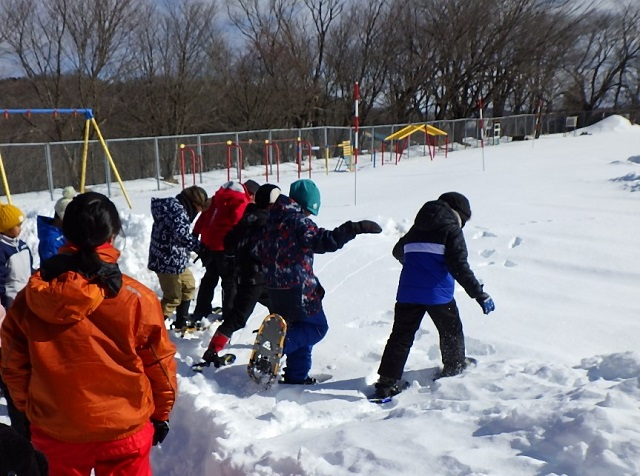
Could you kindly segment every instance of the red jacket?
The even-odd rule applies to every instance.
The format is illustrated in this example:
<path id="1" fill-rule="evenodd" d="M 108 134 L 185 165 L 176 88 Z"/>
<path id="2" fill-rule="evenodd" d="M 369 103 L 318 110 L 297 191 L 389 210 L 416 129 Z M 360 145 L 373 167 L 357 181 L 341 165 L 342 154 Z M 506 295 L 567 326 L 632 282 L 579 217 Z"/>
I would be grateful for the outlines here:
<path id="1" fill-rule="evenodd" d="M 18 409 L 24 412 L 32 424 L 53 438 L 69 442 L 114 441 L 134 434 L 152 419 L 167 420 L 175 401 L 177 392 L 175 348 L 167 333 L 159 300 L 152 291 L 129 276 L 122 275 L 122 286 L 115 297 L 105 298 L 105 290 L 75 271 L 66 271 L 49 281 L 42 280 L 40 269 L 30 279 L 25 289 L 18 294 L 2 325 L 2 361 L 0 371 Z M 108 263 L 116 263 L 120 252 L 108 245 L 98 249 L 101 259 Z M 67 247 L 61 251 L 74 252 L 73 248 Z"/>
<path id="2" fill-rule="evenodd" d="M 243 186 L 236 182 L 235 185 L 243 188 L 243 192 L 227 186 L 229 182 L 219 189 L 215 194 L 212 200 L 211 206 L 199 216 L 194 226 L 193 233 L 200 236 L 200 241 L 208 248 L 215 251 L 224 251 L 224 237 L 230 231 L 233 226 L 239 222 L 250 199 Z"/>

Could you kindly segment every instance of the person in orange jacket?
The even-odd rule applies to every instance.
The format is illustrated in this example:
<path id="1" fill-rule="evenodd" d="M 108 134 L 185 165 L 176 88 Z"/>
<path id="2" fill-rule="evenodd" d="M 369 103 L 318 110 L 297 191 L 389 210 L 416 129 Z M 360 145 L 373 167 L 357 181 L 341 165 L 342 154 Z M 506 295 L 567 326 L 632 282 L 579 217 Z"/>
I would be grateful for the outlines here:
<path id="1" fill-rule="evenodd" d="M 162 442 L 168 432 L 169 415 L 176 400 L 177 390 L 175 348 L 167 332 L 160 303 L 155 293 L 134 279 L 121 273 L 117 263 L 120 253 L 113 245 L 114 238 L 120 233 L 122 226 L 116 206 L 105 196 L 92 191 L 75 196 L 65 211 L 63 230 L 67 243 L 34 274 L 8 310 L 1 331 L 3 352 L 0 371 L 19 411 L 25 412 L 30 423 L 33 446 L 47 456 L 51 474 L 88 474 L 92 468 L 101 474 L 133 474 L 151 475 L 150 452 L 152 445 Z"/>
<path id="2" fill-rule="evenodd" d="M 217 284 L 221 280 L 222 294 L 222 318 L 229 315 L 235 294 L 235 283 L 233 275 L 233 264 L 230 258 L 225 258 L 224 247 L 224 239 L 226 235 L 241 219 L 247 206 L 252 200 L 259 186 L 254 180 L 248 180 L 243 184 L 233 181 L 229 181 L 222 185 L 212 198 L 210 207 L 200 215 L 194 226 L 193 234 L 200 237 L 200 241 L 213 255 L 213 259 L 206 267 L 206 271 L 200 283 L 196 300 L 196 306 L 190 319 L 195 323 L 210 315 L 213 311 L 212 302 Z"/>

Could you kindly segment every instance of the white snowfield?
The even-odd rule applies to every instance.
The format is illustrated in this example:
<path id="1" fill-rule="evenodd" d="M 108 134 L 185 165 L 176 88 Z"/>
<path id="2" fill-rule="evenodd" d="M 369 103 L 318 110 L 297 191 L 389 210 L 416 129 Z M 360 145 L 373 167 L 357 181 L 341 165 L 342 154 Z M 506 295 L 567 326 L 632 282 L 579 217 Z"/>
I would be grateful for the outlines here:
<path id="1" fill-rule="evenodd" d="M 327 337 L 314 349 L 312 374 L 333 376 L 317 386 L 276 385 L 263 391 L 247 377 L 246 368 L 254 331 L 268 311 L 258 305 L 246 328 L 234 334 L 228 350 L 238 355 L 235 365 L 194 375 L 189 366 L 199 360 L 216 328 L 215 324 L 202 335 L 175 339 L 178 349 L 180 395 L 171 417 L 171 432 L 161 447 L 154 448 L 152 458 L 155 475 L 238 475 L 477 475 L 599 475 L 640 475 L 640 326 L 638 297 L 640 288 L 640 127 L 616 115 L 576 134 L 544 136 L 537 140 L 491 146 L 481 149 L 457 150 L 431 160 L 420 145 L 396 165 L 373 166 L 370 156 L 361 157 L 357 173 L 324 172 L 322 160 L 315 163 L 313 177 L 323 194 L 317 225 L 332 229 L 347 220 L 374 219 L 384 228 L 381 235 L 361 235 L 334 254 L 316 255 L 315 271 L 326 290 L 324 306 L 330 325 Z M 478 366 L 457 377 L 431 381 L 440 365 L 438 335 L 427 315 L 417 335 L 404 374 L 411 386 L 391 403 L 376 406 L 365 399 L 376 379 L 379 360 L 392 326 L 396 288 L 401 266 L 390 254 L 394 243 L 409 229 L 420 206 L 447 191 L 458 191 L 469 197 L 474 215 L 465 228 L 470 265 L 496 303 L 496 311 L 484 317 L 478 304 L 457 287 L 456 297 L 465 327 L 467 354 L 478 359 Z M 166 184 L 160 193 L 151 179 L 126 184 L 135 207 L 130 211 L 117 188 L 112 188 L 126 227 L 121 268 L 160 293 L 157 279 L 146 267 L 151 222 L 149 197 L 176 195 L 180 189 Z M 12 198 L 29 215 L 23 237 L 36 250 L 35 215 L 54 213 L 48 194 L 24 194 Z M 203 185 L 211 194 L 227 179 L 226 172 L 207 174 Z M 294 170 L 281 174 L 284 193 L 297 176 Z M 243 171 L 243 177 L 263 182 L 260 168 Z M 203 274 L 199 263 L 192 267 L 198 278 Z M 0 420 L 8 421 L 3 401 Z"/>

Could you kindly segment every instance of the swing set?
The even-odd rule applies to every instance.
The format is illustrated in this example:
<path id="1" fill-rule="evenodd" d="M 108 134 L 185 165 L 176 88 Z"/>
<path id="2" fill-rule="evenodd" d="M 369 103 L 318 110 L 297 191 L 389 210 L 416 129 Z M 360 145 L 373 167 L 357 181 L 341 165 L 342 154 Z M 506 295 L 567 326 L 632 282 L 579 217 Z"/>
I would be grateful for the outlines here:
<path id="1" fill-rule="evenodd" d="M 94 117 L 92 109 L 0 109 L 6 119 L 11 115 L 24 115 L 28 117 L 33 114 L 52 115 L 55 117 L 62 114 L 71 114 L 77 117 L 79 114 L 83 114 L 85 118 L 84 137 L 82 155 L 80 185 L 79 189 L 82 194 L 85 190 L 86 173 L 89 144 L 89 138 L 91 127 L 95 130 L 97 136 L 129 207 L 133 208 L 130 200 L 115 164 L 100 130 L 97 122 Z M 5 193 L 8 203 L 12 204 L 10 191 L 2 157 L 0 153 L 0 176 L 3 183 Z"/>

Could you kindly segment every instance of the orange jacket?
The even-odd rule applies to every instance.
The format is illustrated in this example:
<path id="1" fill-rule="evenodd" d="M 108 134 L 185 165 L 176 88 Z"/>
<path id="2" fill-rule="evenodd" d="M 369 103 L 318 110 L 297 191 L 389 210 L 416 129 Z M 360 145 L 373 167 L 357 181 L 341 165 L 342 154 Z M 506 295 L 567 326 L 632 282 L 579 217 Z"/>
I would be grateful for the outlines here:
<path id="1" fill-rule="evenodd" d="M 2 360 L 0 371 L 18 409 L 25 412 L 31 423 L 58 440 L 74 442 L 111 441 L 126 437 L 140 430 L 150 419 L 167 420 L 177 394 L 175 348 L 165 328 L 163 314 L 157 296 L 145 286 L 126 275 L 122 275 L 122 286 L 115 297 L 105 298 L 104 290 L 75 271 L 66 271 L 50 281 L 42 280 L 40 269 L 30 279 L 25 289 L 19 293 L 7 314 L 1 330 L 2 342 Z M 120 255 L 119 251 L 109 245 L 98 248 L 101 260 L 114 264 Z M 61 252 L 74 252 L 72 247 L 64 247 Z"/>

